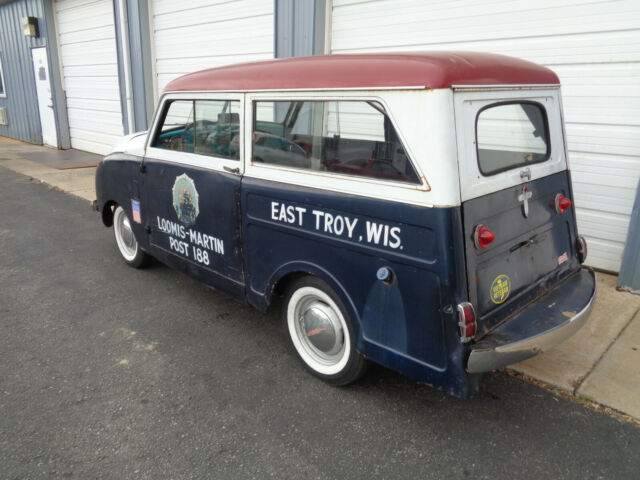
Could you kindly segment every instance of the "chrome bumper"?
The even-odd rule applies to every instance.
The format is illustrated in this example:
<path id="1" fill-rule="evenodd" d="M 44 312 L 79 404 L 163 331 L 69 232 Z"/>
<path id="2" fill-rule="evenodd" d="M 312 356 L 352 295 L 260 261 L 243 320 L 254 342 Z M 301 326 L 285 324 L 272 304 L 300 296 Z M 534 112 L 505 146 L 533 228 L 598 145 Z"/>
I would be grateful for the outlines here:
<path id="1" fill-rule="evenodd" d="M 543 352 L 561 343 L 582 327 L 590 315 L 596 295 L 595 273 L 591 270 L 584 268 L 558 286 L 473 345 L 466 368 L 469 373 L 480 373 L 514 364 Z"/>

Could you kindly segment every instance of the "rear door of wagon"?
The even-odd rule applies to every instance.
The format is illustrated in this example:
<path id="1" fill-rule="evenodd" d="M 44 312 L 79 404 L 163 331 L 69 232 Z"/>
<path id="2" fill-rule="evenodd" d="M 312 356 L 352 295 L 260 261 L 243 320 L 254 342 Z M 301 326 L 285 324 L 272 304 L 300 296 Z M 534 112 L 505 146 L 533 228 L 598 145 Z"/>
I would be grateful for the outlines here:
<path id="1" fill-rule="evenodd" d="M 573 207 L 559 213 L 556 208 L 556 199 L 572 198 L 564 141 L 559 93 L 559 89 L 459 89 L 455 94 L 456 118 L 460 179 L 469 298 L 477 310 L 480 337 L 489 330 L 579 268 L 574 245 L 577 237 Z"/>

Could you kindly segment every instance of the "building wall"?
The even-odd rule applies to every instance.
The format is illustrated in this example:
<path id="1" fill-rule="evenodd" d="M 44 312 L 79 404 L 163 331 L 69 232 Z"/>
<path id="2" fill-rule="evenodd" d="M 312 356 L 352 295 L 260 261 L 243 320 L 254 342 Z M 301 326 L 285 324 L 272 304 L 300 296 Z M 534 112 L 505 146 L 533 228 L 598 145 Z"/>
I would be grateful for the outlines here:
<path id="1" fill-rule="evenodd" d="M 469 0 L 450 1 L 394 0 L 333 0 L 331 23 L 331 53 L 348 53 L 382 51 L 453 50 L 487 51 L 523 58 L 550 67 L 561 78 L 569 153 L 579 230 L 589 241 L 589 264 L 610 271 L 619 271 L 640 171 L 640 3 L 636 0 L 609 1 L 583 0 L 497 1 L 490 4 Z"/>
<path id="2" fill-rule="evenodd" d="M 31 48 L 46 46 L 47 31 L 43 7 L 41 0 L 20 0 L 15 2 L 0 5 L 0 54 L 5 84 L 6 97 L 0 97 L 0 107 L 7 108 L 8 126 L 0 125 L 0 135 L 6 136 L 37 144 L 42 143 L 42 135 L 31 52 Z M 38 18 L 39 37 L 25 37 L 22 28 L 22 17 L 31 16 Z"/>

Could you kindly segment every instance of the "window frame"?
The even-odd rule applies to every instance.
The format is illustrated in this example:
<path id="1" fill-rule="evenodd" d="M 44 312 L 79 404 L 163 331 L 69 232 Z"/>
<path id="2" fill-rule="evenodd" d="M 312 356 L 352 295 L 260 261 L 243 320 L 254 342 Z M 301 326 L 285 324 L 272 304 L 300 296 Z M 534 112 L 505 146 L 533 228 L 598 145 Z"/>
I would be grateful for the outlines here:
<path id="1" fill-rule="evenodd" d="M 412 153 L 408 143 L 392 114 L 388 105 L 382 97 L 367 95 L 360 96 L 350 95 L 335 95 L 320 91 L 315 94 L 308 92 L 283 92 L 253 93 L 248 93 L 245 104 L 245 119 L 247 131 L 245 136 L 247 139 L 245 147 L 246 155 L 246 164 L 250 169 L 283 171 L 289 173 L 302 174 L 327 180 L 343 179 L 364 184 L 369 184 L 389 186 L 408 189 L 429 191 L 430 188 Z M 407 182 L 398 180 L 345 174 L 337 172 L 312 170 L 265 163 L 253 163 L 252 135 L 254 130 L 256 102 L 288 102 L 286 101 L 333 102 L 373 102 L 382 106 L 384 115 L 386 115 L 395 131 L 410 164 L 416 174 L 417 182 Z M 326 188 L 331 188 L 328 182 Z"/>
<path id="2" fill-rule="evenodd" d="M 545 107 L 539 102 L 528 100 L 516 100 L 501 101 L 488 104 L 479 109 L 474 120 L 474 132 L 476 155 L 476 160 L 479 172 L 485 177 L 490 177 L 510 170 L 517 169 L 546 162 L 551 158 L 551 152 L 552 144 L 550 134 L 548 114 Z M 520 163 L 494 170 L 490 174 L 484 171 L 480 162 L 478 134 L 478 121 L 482 112 L 492 108 L 507 105 L 520 105 L 522 104 L 534 105 L 539 108 L 542 113 L 544 124 L 544 130 L 546 149 L 544 158 L 540 160 Z"/>
<path id="3" fill-rule="evenodd" d="M 160 100 L 148 134 L 145 149 L 145 158 L 180 164 L 191 167 L 195 167 L 218 171 L 233 171 L 239 173 L 244 173 L 244 155 L 245 141 L 244 94 L 240 93 L 218 92 L 172 92 L 163 95 Z M 238 101 L 239 123 L 239 150 L 238 159 L 192 152 L 185 152 L 161 148 L 153 146 L 159 134 L 171 102 L 180 100 L 193 102 L 202 101 Z"/>

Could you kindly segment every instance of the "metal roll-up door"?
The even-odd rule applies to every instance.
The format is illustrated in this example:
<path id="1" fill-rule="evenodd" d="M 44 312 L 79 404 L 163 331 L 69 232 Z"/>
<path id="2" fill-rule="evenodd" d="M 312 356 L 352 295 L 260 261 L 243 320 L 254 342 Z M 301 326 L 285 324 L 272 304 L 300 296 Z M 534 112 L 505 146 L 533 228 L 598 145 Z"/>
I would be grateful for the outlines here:
<path id="1" fill-rule="evenodd" d="M 123 122 L 121 108 L 113 4 L 111 0 L 57 0 L 54 4 L 63 77 L 67 100 L 67 105 L 71 143 L 72 148 L 105 155 L 117 139 L 123 135 Z"/>
<path id="2" fill-rule="evenodd" d="M 468 50 L 492 52 L 523 58 L 547 66 L 555 71 L 561 79 L 569 154 L 579 230 L 589 241 L 588 264 L 611 271 L 619 270 L 640 172 L 640 35 L 640 3 L 633 0 L 606 2 L 575 0 L 527 2 L 504 1 L 487 4 L 471 0 L 454 2 L 411 0 L 377 0 L 365 2 L 334 0 L 332 4 L 331 33 L 331 53 L 353 53 L 379 51 Z"/>
<path id="3" fill-rule="evenodd" d="M 181 75 L 208 68 L 244 62 L 274 58 L 274 2 L 261 0 L 240 0 L 223 2 L 212 0 L 195 0 L 187 3 L 170 0 L 152 0 L 151 7 L 153 48 L 155 59 L 155 87 L 159 95 L 168 82 Z"/>

